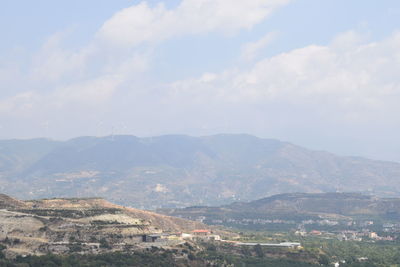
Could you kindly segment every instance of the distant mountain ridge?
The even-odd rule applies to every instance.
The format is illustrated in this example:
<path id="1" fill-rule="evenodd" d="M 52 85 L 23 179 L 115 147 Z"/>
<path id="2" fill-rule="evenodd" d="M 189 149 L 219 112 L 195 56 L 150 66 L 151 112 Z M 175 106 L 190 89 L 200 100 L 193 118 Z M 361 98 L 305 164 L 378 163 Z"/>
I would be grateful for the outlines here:
<path id="1" fill-rule="evenodd" d="M 289 194 L 281 194 L 249 202 L 241 203 L 233 203 L 225 207 L 228 207 L 233 210 L 243 210 L 264 213 L 312 213 L 316 214 L 321 213 L 336 214 L 346 216 L 357 215 L 361 214 L 366 215 L 370 214 L 381 215 L 385 215 L 388 213 L 397 213 L 400 219 L 400 198 L 381 198 L 354 193 L 317 193 L 313 194 L 301 193 L 293 193 Z"/>
<path id="2" fill-rule="evenodd" d="M 377 161 L 355 157 L 342 157 L 326 152 L 308 150 L 292 144 L 271 139 L 263 139 L 248 135 L 221 134 L 212 136 L 196 137 L 175 135 L 141 138 L 132 136 L 84 137 L 75 138 L 67 141 L 55 141 L 44 139 L 20 140 L 0 140 L 0 191 L 25 199 L 55 197 L 76 197 L 99 196 L 120 204 L 129 205 L 139 208 L 182 207 L 194 205 L 217 205 L 242 200 L 248 201 L 280 193 L 301 192 L 315 193 L 320 192 L 370 192 L 378 195 L 400 196 L 400 163 Z"/>
<path id="3" fill-rule="evenodd" d="M 219 221 L 229 221 L 229 219 L 265 219 L 288 218 L 292 219 L 307 218 L 360 218 L 377 219 L 385 221 L 393 220 L 398 221 L 400 218 L 400 198 L 381 198 L 354 193 L 316 193 L 312 194 L 302 193 L 290 193 L 286 194 L 281 194 L 261 199 L 248 202 L 237 202 L 227 205 L 213 207 L 207 206 L 196 206 L 179 209 L 164 209 L 158 211 L 164 214 L 194 220 L 202 217 L 208 224 L 210 220 Z"/>

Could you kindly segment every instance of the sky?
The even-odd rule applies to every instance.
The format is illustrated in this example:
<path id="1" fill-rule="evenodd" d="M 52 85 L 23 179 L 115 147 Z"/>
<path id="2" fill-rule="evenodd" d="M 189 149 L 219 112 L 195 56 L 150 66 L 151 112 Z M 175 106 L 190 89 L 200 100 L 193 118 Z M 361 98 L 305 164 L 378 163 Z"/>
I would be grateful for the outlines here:
<path id="1" fill-rule="evenodd" d="M 312 149 L 329 151 L 341 155 L 352 155 L 384 160 L 400 161 L 400 2 L 396 0 L 191 0 L 145 1 L 123 0 L 35 0 L 2 0 L 0 6 L 0 139 L 43 137 L 62 140 L 80 136 L 104 136 L 114 134 L 129 134 L 139 136 L 151 136 L 167 134 L 186 134 L 198 136 L 222 133 L 244 133 L 291 142 Z"/>

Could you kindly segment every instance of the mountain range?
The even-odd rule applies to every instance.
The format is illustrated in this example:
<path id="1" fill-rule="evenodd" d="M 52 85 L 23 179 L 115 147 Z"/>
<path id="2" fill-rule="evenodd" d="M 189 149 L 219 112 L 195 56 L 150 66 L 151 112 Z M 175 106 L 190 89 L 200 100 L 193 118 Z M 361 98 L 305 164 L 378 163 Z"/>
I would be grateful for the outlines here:
<path id="1" fill-rule="evenodd" d="M 81 137 L 65 141 L 57 141 L 45 139 L 17 140 L 0 140 L 0 191 L 24 199 L 59 197 L 102 197 L 119 204 L 148 209 L 182 207 L 197 205 L 219 205 L 239 201 L 249 201 L 281 193 L 305 192 L 309 193 L 330 192 L 361 192 L 384 196 L 400 196 L 400 164 L 395 162 L 376 161 L 358 157 L 343 157 L 326 152 L 309 150 L 293 144 L 271 139 L 265 139 L 243 134 L 221 134 L 211 136 L 195 137 L 180 135 L 171 135 L 141 138 L 132 136 Z"/>

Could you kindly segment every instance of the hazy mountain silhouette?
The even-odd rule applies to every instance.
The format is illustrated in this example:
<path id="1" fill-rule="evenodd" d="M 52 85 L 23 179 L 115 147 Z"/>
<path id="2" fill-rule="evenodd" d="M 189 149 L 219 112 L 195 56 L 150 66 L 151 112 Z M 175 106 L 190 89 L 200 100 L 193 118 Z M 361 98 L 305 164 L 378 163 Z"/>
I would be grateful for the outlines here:
<path id="1" fill-rule="evenodd" d="M 248 135 L 234 135 L 222 134 L 213 136 L 193 137 L 181 135 L 172 135 L 147 138 L 140 138 L 132 136 L 81 137 L 65 141 L 53 141 L 44 139 L 0 141 L 0 190 L 20 198 L 101 196 L 118 203 L 143 208 L 186 206 L 197 204 L 206 204 L 210 205 L 227 203 L 238 200 L 253 200 L 279 193 L 298 192 L 369 192 L 386 196 L 397 195 L 400 191 L 400 163 L 378 161 L 355 157 L 343 157 L 325 152 L 309 150 L 289 143 L 268 139 L 263 139 Z"/>

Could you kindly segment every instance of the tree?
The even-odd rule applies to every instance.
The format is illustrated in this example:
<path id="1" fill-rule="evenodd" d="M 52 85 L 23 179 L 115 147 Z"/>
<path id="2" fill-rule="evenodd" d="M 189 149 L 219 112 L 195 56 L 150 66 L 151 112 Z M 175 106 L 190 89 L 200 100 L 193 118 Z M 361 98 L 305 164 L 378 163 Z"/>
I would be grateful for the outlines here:
<path id="1" fill-rule="evenodd" d="M 330 263 L 329 257 L 325 254 L 321 254 L 319 257 L 319 262 L 321 265 L 328 266 Z"/>
<path id="2" fill-rule="evenodd" d="M 0 244 L 0 259 L 4 259 L 5 257 L 4 253 L 3 252 L 4 249 L 5 251 L 6 247 L 6 246 Z"/>
<path id="3" fill-rule="evenodd" d="M 110 249 L 111 247 L 107 240 L 105 238 L 101 238 L 100 243 L 100 248 Z"/>
<path id="4" fill-rule="evenodd" d="M 264 253 L 262 248 L 260 244 L 258 244 L 254 246 L 254 251 L 256 254 L 256 256 L 260 258 L 264 257 Z"/>

